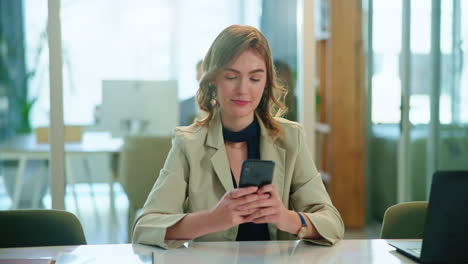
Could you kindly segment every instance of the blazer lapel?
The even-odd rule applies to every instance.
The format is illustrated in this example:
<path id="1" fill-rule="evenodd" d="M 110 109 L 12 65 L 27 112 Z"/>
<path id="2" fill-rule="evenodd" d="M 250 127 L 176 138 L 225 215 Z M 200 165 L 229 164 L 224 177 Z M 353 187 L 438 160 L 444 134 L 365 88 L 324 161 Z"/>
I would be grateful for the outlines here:
<path id="1" fill-rule="evenodd" d="M 275 144 L 272 139 L 269 135 L 267 130 L 264 126 L 261 119 L 257 115 L 257 119 L 259 122 L 261 131 L 260 140 L 260 158 L 263 160 L 271 160 L 275 162 L 275 166 L 273 176 L 272 183 L 277 186 L 279 195 L 282 200 L 283 196 L 284 186 L 285 164 L 285 150 L 279 146 Z"/>
<path id="2" fill-rule="evenodd" d="M 217 149 L 211 158 L 211 162 L 215 172 L 226 192 L 234 189 L 234 186 L 232 180 L 231 172 L 224 144 L 224 141 L 222 133 L 222 126 L 219 112 L 218 114 L 217 112 L 210 123 L 208 130 L 206 144 L 208 146 Z"/>
<path id="3" fill-rule="evenodd" d="M 226 192 L 234 189 L 233 183 L 228 160 L 227 159 L 226 152 L 224 148 L 219 148 L 212 157 L 211 160 L 212 165 L 216 173 L 216 174 L 224 188 Z"/>

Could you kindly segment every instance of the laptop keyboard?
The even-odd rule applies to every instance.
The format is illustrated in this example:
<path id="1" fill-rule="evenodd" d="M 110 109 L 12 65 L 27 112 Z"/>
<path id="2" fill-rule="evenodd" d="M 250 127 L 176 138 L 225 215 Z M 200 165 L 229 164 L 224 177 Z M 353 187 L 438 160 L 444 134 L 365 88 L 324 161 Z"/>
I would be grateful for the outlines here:
<path id="1" fill-rule="evenodd" d="M 421 252 L 421 248 L 407 248 L 407 251 L 411 252 L 413 255 L 420 256 Z"/>

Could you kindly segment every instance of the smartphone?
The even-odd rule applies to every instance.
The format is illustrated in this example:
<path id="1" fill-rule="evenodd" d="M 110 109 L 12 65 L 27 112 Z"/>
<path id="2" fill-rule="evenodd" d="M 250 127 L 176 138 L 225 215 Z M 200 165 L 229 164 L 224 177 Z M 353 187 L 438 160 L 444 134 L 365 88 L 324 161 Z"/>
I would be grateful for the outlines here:
<path id="1" fill-rule="evenodd" d="M 243 160 L 242 166 L 239 187 L 243 187 L 254 186 L 261 187 L 268 184 L 271 184 L 272 180 L 275 163 L 273 161 L 253 159 Z"/>

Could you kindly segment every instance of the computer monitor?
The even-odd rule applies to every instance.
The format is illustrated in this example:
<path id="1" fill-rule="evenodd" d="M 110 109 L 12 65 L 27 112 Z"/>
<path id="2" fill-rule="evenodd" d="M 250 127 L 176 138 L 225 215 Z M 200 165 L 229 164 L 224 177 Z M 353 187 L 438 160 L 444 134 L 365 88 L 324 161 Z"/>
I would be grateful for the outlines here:
<path id="1" fill-rule="evenodd" d="M 113 137 L 121 137 L 131 135 L 144 135 L 167 136 L 171 134 L 173 130 L 179 123 L 179 108 L 177 86 L 177 81 L 173 80 L 165 81 L 129 80 L 103 80 L 102 85 L 102 105 L 100 111 L 100 128 L 111 132 Z"/>

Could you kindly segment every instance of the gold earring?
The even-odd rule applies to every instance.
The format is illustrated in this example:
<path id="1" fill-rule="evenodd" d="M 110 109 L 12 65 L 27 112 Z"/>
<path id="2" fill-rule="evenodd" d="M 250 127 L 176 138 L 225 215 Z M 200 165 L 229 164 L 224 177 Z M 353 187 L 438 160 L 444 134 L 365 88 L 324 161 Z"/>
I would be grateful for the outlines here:
<path id="1" fill-rule="evenodd" d="M 212 99 L 210 101 L 211 105 L 213 106 L 217 105 L 218 102 L 216 97 L 216 93 L 214 91 L 212 94 Z"/>

